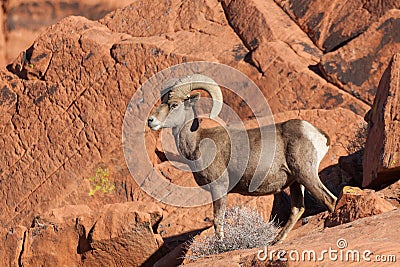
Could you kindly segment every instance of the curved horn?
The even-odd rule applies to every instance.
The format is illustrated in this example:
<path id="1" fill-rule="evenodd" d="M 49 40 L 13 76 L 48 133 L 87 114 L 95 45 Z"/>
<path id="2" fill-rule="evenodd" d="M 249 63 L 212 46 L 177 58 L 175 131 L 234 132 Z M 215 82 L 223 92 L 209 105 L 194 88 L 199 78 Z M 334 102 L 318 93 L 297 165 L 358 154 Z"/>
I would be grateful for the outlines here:
<path id="1" fill-rule="evenodd" d="M 170 99 L 176 97 L 181 99 L 185 99 L 189 95 L 192 90 L 198 89 L 202 89 L 208 92 L 212 98 L 213 104 L 212 109 L 210 113 L 210 118 L 215 118 L 220 112 L 222 108 L 223 102 L 223 98 L 221 90 L 217 83 L 212 79 L 204 75 L 198 74 L 194 74 L 178 79 L 172 87 L 170 95 Z"/>

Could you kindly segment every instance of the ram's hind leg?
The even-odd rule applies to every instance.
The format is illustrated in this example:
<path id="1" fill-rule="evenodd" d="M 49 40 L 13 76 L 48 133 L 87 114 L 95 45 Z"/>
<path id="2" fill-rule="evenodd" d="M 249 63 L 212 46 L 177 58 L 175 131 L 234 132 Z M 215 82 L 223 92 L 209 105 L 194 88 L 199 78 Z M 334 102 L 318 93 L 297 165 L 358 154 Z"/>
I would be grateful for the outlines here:
<path id="1" fill-rule="evenodd" d="M 312 159 L 313 155 L 311 152 L 305 154 L 302 156 L 298 156 L 296 160 L 299 164 L 297 166 L 293 164 L 294 168 L 293 169 L 295 173 L 296 179 L 297 182 L 305 186 L 306 189 L 318 200 L 327 207 L 330 212 L 334 211 L 336 204 L 337 199 L 325 186 L 321 181 L 318 174 L 318 170 L 319 162 L 316 155 L 314 155 L 314 159 Z M 308 159 L 311 158 L 311 160 Z"/>
<path id="2" fill-rule="evenodd" d="M 318 168 L 321 161 L 327 152 L 328 148 L 326 138 L 319 134 L 312 133 L 315 129 L 310 128 L 306 131 L 303 129 L 305 137 L 300 138 L 288 145 L 288 152 L 290 156 L 287 160 L 289 168 L 298 183 L 304 185 L 307 190 L 317 199 L 327 207 L 329 211 L 333 211 L 335 207 L 337 199 L 325 186 L 320 180 L 318 173 Z"/>
<path id="3" fill-rule="evenodd" d="M 327 209 L 331 212 L 333 212 L 335 208 L 337 199 L 325 186 L 320 180 L 318 173 L 315 172 L 311 174 L 305 175 L 301 178 L 301 182 L 310 193 L 318 200 L 327 207 Z"/>
<path id="4" fill-rule="evenodd" d="M 304 212 L 305 208 L 304 203 L 304 186 L 296 182 L 294 182 L 290 187 L 291 209 L 291 213 L 288 221 L 279 233 L 275 239 L 273 243 L 275 243 L 282 242 L 287 236 L 290 231 L 301 217 Z"/>

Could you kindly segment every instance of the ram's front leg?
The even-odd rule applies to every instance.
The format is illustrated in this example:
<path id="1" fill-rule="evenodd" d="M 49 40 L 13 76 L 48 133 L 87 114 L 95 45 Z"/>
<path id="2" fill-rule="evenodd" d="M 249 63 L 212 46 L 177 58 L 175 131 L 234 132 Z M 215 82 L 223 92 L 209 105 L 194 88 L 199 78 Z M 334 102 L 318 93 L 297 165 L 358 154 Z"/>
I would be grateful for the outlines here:
<path id="1" fill-rule="evenodd" d="M 214 227 L 215 233 L 217 238 L 221 240 L 224 238 L 224 224 L 226 205 L 226 200 L 228 191 L 229 183 L 229 177 L 226 169 L 220 176 L 219 174 L 217 180 L 212 181 L 209 185 L 209 191 L 211 192 L 213 203 Z M 217 171 L 211 172 L 213 177 L 218 175 L 213 174 L 219 172 Z"/>
<path id="2" fill-rule="evenodd" d="M 224 238 L 224 230 L 223 225 L 224 227 L 224 222 L 226 206 L 226 195 L 224 195 L 224 196 L 218 199 L 213 201 L 213 205 L 214 223 L 214 227 L 217 238 L 221 240 Z"/>

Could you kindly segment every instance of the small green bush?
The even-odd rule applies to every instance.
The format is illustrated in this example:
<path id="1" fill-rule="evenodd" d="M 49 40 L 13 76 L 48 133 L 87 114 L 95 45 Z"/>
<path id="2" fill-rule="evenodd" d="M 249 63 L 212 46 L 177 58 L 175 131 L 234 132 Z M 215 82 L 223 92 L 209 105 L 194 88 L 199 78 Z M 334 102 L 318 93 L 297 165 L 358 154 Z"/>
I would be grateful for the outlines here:
<path id="1" fill-rule="evenodd" d="M 111 181 L 109 181 L 109 173 L 108 169 L 104 169 L 100 167 L 99 167 L 96 172 L 95 176 L 91 177 L 88 178 L 88 179 L 90 183 L 90 188 L 89 195 L 92 196 L 98 191 L 102 191 L 104 193 L 112 193 L 115 188 L 114 183 L 113 185 Z"/>
<path id="2" fill-rule="evenodd" d="M 215 234 L 202 237 L 198 237 L 194 239 L 187 244 L 187 248 L 191 250 L 191 254 L 184 257 L 192 261 L 209 255 L 218 254 L 229 251 L 247 249 L 265 246 L 271 244 L 278 231 L 276 223 L 272 221 L 267 223 L 257 211 L 242 207 L 235 206 L 226 210 L 224 225 L 224 231 L 225 237 L 222 241 L 216 238 Z"/>

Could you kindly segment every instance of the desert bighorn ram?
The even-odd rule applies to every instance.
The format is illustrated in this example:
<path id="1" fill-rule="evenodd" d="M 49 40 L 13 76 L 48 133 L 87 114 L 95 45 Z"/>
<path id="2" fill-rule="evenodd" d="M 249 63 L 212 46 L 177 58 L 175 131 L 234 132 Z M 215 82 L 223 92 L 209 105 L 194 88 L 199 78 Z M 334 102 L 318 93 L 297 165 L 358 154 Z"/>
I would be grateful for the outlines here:
<path id="1" fill-rule="evenodd" d="M 313 196 L 324 204 L 330 211 L 334 210 L 337 198 L 321 183 L 318 174 L 318 166 L 328 150 L 330 141 L 328 135 L 304 120 L 290 120 L 282 123 L 247 130 L 248 142 L 251 151 L 245 169 L 236 185 L 233 186 L 230 192 L 255 196 L 278 193 L 286 187 L 290 187 L 291 206 L 291 214 L 289 220 L 277 236 L 275 242 L 282 241 L 304 212 L 304 192 L 305 188 L 310 191 Z M 172 128 L 177 148 L 183 156 L 190 160 L 196 161 L 196 166 L 190 166 L 197 184 L 202 186 L 211 183 L 221 176 L 223 182 L 209 187 L 212 196 L 223 196 L 218 199 L 213 197 L 214 226 L 217 237 L 224 238 L 223 225 L 226 203 L 226 197 L 223 193 L 234 175 L 238 173 L 237 167 L 242 159 L 235 159 L 238 164 L 228 164 L 231 156 L 231 142 L 228 134 L 222 126 L 211 128 L 201 128 L 199 124 L 194 106 L 200 96 L 199 92 L 191 95 L 191 90 L 202 89 L 208 92 L 212 98 L 213 102 L 210 118 L 215 118 L 220 112 L 222 108 L 222 91 L 215 81 L 205 75 L 195 74 L 183 78 L 171 80 L 162 93 L 167 93 L 161 104 L 148 119 L 148 125 L 153 131 L 162 128 Z M 264 173 L 261 185 L 254 191 L 250 193 L 249 186 L 258 165 L 263 165 L 261 132 L 267 133 L 275 130 L 276 139 L 274 159 L 271 164 L 268 173 Z M 211 163 L 202 170 L 197 169 L 202 163 L 198 161 L 201 156 L 200 143 L 204 138 L 211 139 L 215 144 L 215 157 Z M 236 146 L 241 146 L 239 142 Z M 240 147 L 235 148 L 240 151 Z"/>

